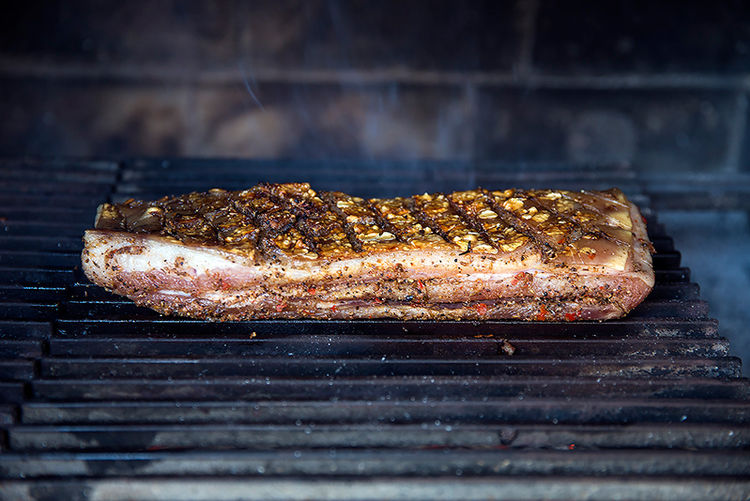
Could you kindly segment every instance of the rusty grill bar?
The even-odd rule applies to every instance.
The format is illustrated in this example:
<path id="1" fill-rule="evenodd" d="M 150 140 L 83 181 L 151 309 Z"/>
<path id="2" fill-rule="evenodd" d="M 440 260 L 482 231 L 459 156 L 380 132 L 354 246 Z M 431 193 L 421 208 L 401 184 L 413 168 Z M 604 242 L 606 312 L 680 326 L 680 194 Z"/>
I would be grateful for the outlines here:
<path id="1" fill-rule="evenodd" d="M 0 166 L 0 345 L 0 492 L 40 500 L 63 492 L 75 499 L 375 499 L 386 498 L 491 499 L 648 498 L 658 491 L 660 499 L 741 499 L 750 494 L 750 389 L 698 290 L 644 196 L 638 176 L 626 168 L 543 166 L 510 171 L 480 165 L 471 176 L 450 164 L 385 165 L 348 163 L 135 160 L 126 162 L 3 162 Z M 654 245 L 657 285 L 649 298 L 626 319 L 601 323 L 330 321 L 272 321 L 213 323 L 162 317 L 88 284 L 78 269 L 82 230 L 90 226 L 97 203 L 222 187 L 237 190 L 261 181 L 310 181 L 318 189 L 336 189 L 364 196 L 405 195 L 430 190 L 449 191 L 477 187 L 621 188 L 644 209 Z"/>

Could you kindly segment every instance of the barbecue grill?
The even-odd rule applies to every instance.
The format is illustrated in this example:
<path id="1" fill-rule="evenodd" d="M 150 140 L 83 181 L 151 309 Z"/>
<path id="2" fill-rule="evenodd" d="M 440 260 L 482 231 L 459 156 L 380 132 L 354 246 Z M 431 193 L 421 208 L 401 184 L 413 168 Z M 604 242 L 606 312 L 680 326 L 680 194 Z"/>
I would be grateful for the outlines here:
<path id="1" fill-rule="evenodd" d="M 0 497 L 10 499 L 535 499 L 747 499 L 750 494 L 750 387 L 706 307 L 672 243 L 650 208 L 640 178 L 628 167 L 546 165 L 504 170 L 495 166 L 432 163 L 392 164 L 357 162 L 226 161 L 149 159 L 119 162 L 7 161 L 0 164 L 0 383 Z M 656 287 L 648 299 L 626 318 L 602 323 L 590 322 L 266 321 L 214 323 L 160 316 L 89 284 L 78 269 L 82 230 L 91 227 L 96 204 L 216 188 L 241 189 L 261 181 L 279 182 L 309 180 L 317 190 L 334 189 L 362 196 L 390 196 L 485 187 L 600 189 L 618 186 L 643 209 L 655 248 Z"/>

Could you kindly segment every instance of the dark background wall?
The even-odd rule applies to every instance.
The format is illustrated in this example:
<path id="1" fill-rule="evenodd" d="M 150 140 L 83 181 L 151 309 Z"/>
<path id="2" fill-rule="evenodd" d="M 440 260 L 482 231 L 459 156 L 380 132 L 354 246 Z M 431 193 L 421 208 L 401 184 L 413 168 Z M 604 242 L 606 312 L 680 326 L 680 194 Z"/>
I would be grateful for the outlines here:
<path id="1" fill-rule="evenodd" d="M 750 87 L 750 7 L 743 1 L 686 2 L 682 1 L 376 1 L 151 1 L 74 0 L 4 4 L 0 20 L 0 155 L 188 155 L 192 156 L 414 158 L 527 161 L 630 162 L 639 169 L 672 172 L 737 172 L 748 164 L 747 100 Z"/>

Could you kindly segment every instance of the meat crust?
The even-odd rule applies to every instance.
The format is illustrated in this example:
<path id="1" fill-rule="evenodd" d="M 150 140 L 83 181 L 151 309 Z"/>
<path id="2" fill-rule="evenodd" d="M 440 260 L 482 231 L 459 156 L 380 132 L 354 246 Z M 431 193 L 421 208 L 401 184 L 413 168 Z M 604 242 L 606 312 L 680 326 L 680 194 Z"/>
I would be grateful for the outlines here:
<path id="1" fill-rule="evenodd" d="M 408 198 L 366 200 L 337 192 L 315 192 L 306 183 L 262 185 L 238 192 L 215 190 L 146 202 L 132 200 L 118 205 L 100 205 L 94 229 L 84 233 L 83 270 L 92 282 L 163 313 L 217 320 L 244 320 L 266 318 L 346 318 L 582 320 L 599 320 L 623 316 L 643 300 L 654 285 L 654 277 L 645 224 L 637 208 L 617 189 L 600 192 L 484 190 L 418 195 Z"/>

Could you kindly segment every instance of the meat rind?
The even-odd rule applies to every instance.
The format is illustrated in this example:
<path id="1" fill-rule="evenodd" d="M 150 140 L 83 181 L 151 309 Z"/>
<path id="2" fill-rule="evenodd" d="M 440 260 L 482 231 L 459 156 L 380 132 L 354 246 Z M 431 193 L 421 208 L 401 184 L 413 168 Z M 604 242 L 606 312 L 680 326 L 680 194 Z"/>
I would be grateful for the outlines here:
<path id="1" fill-rule="evenodd" d="M 645 225 L 637 208 L 617 190 L 602 192 L 478 190 L 403 198 L 366 200 L 338 192 L 316 192 L 305 183 L 260 186 L 237 192 L 215 190 L 146 202 L 131 200 L 121 204 L 100 206 L 94 230 L 86 231 L 82 267 L 91 281 L 163 313 L 221 320 L 265 318 L 361 318 L 384 317 L 432 319 L 470 319 L 515 318 L 529 320 L 609 319 L 626 314 L 650 292 L 654 279 Z"/>

